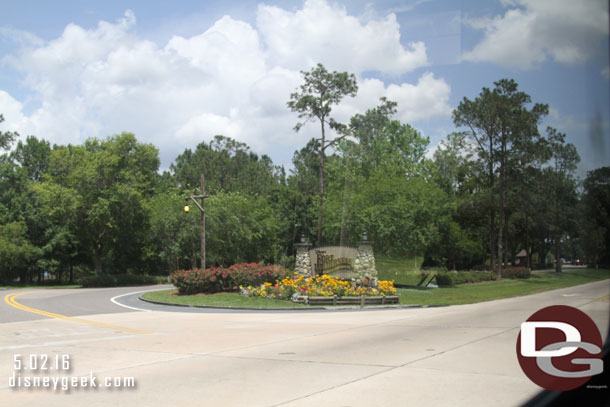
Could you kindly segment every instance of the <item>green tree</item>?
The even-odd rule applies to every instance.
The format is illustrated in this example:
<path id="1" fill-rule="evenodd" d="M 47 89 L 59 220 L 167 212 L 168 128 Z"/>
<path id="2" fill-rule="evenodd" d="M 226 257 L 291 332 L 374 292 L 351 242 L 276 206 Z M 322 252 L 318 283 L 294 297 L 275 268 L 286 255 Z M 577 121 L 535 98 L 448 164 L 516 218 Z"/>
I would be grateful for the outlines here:
<path id="1" fill-rule="evenodd" d="M 102 273 L 104 261 L 116 272 L 124 272 L 141 268 L 142 251 L 145 244 L 149 217 L 146 202 L 153 194 L 159 164 L 158 151 L 153 145 L 138 143 L 134 135 L 129 133 L 123 133 L 102 141 L 90 138 L 81 146 L 58 147 L 52 151 L 49 162 L 49 176 L 43 183 L 43 190 L 52 190 L 55 185 L 61 186 L 75 199 L 76 211 L 74 215 L 77 233 L 76 238 L 90 253 L 96 272 Z"/>
<path id="2" fill-rule="evenodd" d="M 324 230 L 328 238 L 352 244 L 361 239 L 364 231 L 374 240 L 377 252 L 392 255 L 411 255 L 423 252 L 438 239 L 439 231 L 437 220 L 449 211 L 446 207 L 447 201 L 442 191 L 430 179 L 430 163 L 424 158 L 428 139 L 421 136 L 414 128 L 391 118 L 397 104 L 383 99 L 380 106 L 352 118 L 349 131 L 358 142 L 344 140 L 339 144 L 338 153 L 332 156 L 328 166 L 328 198 L 325 204 L 326 222 Z"/>
<path id="3" fill-rule="evenodd" d="M 544 115 L 548 114 L 548 105 L 536 104 L 530 108 L 531 97 L 525 93 L 518 90 L 518 84 L 513 80 L 503 79 L 494 83 L 495 89 L 483 88 L 481 93 L 475 100 L 463 99 L 453 113 L 453 120 L 456 126 L 467 128 L 466 134 L 477 144 L 479 158 L 487 164 L 487 188 L 489 192 L 489 200 L 494 203 L 489 206 L 489 224 L 490 254 L 492 266 L 497 266 L 498 279 L 502 277 L 504 234 L 506 226 L 506 213 L 507 174 L 514 163 L 514 157 L 540 138 L 537 126 Z M 494 249 L 494 239 L 497 243 L 497 253 Z M 496 228 L 496 212 L 498 216 L 498 224 Z"/>
<path id="4" fill-rule="evenodd" d="M 433 156 L 433 178 L 436 184 L 443 190 L 447 197 L 449 214 L 439 223 L 440 238 L 436 244 L 428 249 L 433 260 L 435 254 L 441 258 L 447 267 L 465 269 L 469 269 L 475 266 L 479 266 L 485 261 L 485 218 L 479 214 L 485 213 L 487 201 L 484 190 L 481 186 L 480 174 L 485 170 L 475 158 L 473 149 L 467 139 L 465 134 L 457 132 L 449 134 L 445 140 L 441 141 Z"/>
<path id="5" fill-rule="evenodd" d="M 12 132 L 8 131 L 4 132 L 0 131 L 0 150 L 8 150 L 14 141 L 18 136 L 17 132 Z M 0 114 L 0 123 L 4 122 L 4 118 L 2 114 Z"/>
<path id="6" fill-rule="evenodd" d="M 346 72 L 328 72 L 322 64 L 319 64 L 308 72 L 301 71 L 304 81 L 297 92 L 292 93 L 287 104 L 291 111 L 298 113 L 298 117 L 305 120 L 296 124 L 294 129 L 298 132 L 305 123 L 312 120 L 319 120 L 321 128 L 321 135 L 317 145 L 319 161 L 318 195 L 317 245 L 322 243 L 325 178 L 324 178 L 326 151 L 329 147 L 333 146 L 349 134 L 345 132 L 346 126 L 339 123 L 330 117 L 332 106 L 337 104 L 346 96 L 355 96 L 358 88 L 355 76 Z M 330 139 L 326 135 L 326 125 L 333 129 L 337 130 L 343 135 Z"/>
<path id="7" fill-rule="evenodd" d="M 48 221 L 44 233 L 44 243 L 42 250 L 46 263 L 47 269 L 54 268 L 57 275 L 57 279 L 61 284 L 63 272 L 67 270 L 69 277 L 69 283 L 74 283 L 74 270 L 79 254 L 83 249 L 77 237 L 78 233 L 78 224 L 79 209 L 78 194 L 74 190 L 52 182 L 44 182 L 33 184 L 32 189 L 41 215 Z"/>
<path id="8" fill-rule="evenodd" d="M 219 192 L 237 192 L 267 195 L 271 189 L 284 180 L 283 168 L 274 165 L 269 157 L 265 155 L 260 157 L 251 151 L 247 145 L 227 137 L 218 135 L 209 143 L 203 142 L 197 145 L 195 150 L 186 149 L 175 161 L 170 167 L 176 182 L 180 188 L 189 190 L 199 188 L 200 182 L 200 174 L 205 174 L 206 192 L 213 194 Z"/>
<path id="9" fill-rule="evenodd" d="M 583 184 L 584 188 L 581 204 L 582 206 L 582 223 L 586 258 L 588 263 L 594 265 L 602 265 L 606 267 L 610 266 L 610 167 L 607 166 L 588 172 Z"/>
<path id="10" fill-rule="evenodd" d="M 11 222 L 4 225 L 0 225 L 0 281 L 9 282 L 13 281 L 18 276 L 21 283 L 27 282 L 27 269 L 39 258 L 39 250 L 29 242 L 26 235 L 27 229 L 24 222 Z"/>
<path id="11" fill-rule="evenodd" d="M 149 269 L 159 272 L 166 272 L 170 273 L 178 269 L 188 267 L 195 268 L 200 248 L 200 225 L 199 217 L 184 213 L 182 209 L 185 203 L 184 194 L 175 188 L 157 193 L 149 200 L 150 214 L 150 221 L 149 240 L 145 250 L 144 259 Z"/>
<path id="12" fill-rule="evenodd" d="M 42 180 L 42 175 L 47 171 L 51 149 L 50 145 L 48 141 L 38 139 L 34 136 L 28 136 L 25 143 L 18 141 L 14 151 L 11 154 L 11 158 L 22 168 L 26 171 L 28 177 L 31 181 L 38 182 Z"/>
<path id="13" fill-rule="evenodd" d="M 280 243 L 277 238 L 280 230 L 280 225 L 273 209 L 265 197 L 235 193 L 219 193 L 209 197 L 206 201 L 206 243 L 209 249 L 210 264 L 225 265 L 240 262 L 264 261 L 273 262 L 279 258 L 282 252 Z"/>
<path id="14" fill-rule="evenodd" d="M 293 236 L 291 238 L 293 241 L 303 233 L 307 239 L 315 238 L 317 231 L 315 228 L 317 215 L 318 202 L 319 152 L 319 140 L 311 139 L 306 146 L 301 149 L 294 152 L 292 160 L 293 166 L 290 170 L 290 176 L 288 177 L 287 184 L 290 191 L 284 195 L 287 200 L 287 213 L 292 221 L 294 228 Z"/>
<path id="15" fill-rule="evenodd" d="M 559 132 L 551 127 L 547 127 L 547 137 L 552 155 L 551 160 L 551 167 L 546 169 L 547 177 L 547 184 L 550 188 L 551 206 L 551 219 L 550 226 L 551 234 L 554 244 L 555 268 L 556 272 L 561 272 L 562 268 L 561 259 L 561 242 L 566 232 L 575 230 L 577 223 L 576 209 L 577 205 L 576 181 L 573 175 L 580 158 L 574 145 L 565 142 L 565 134 Z"/>

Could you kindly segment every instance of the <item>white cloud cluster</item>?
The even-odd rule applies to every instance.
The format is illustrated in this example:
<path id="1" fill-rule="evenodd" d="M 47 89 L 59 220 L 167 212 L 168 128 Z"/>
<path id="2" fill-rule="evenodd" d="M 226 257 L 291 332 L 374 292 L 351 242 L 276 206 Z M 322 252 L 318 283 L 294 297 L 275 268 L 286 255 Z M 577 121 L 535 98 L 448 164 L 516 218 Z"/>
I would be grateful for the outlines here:
<path id="1" fill-rule="evenodd" d="M 301 10 L 289 12 L 276 7 L 259 5 L 256 27 L 226 15 L 200 34 L 189 38 L 174 36 L 163 47 L 133 34 L 135 16 L 130 10 L 115 23 L 101 22 L 91 30 L 69 24 L 60 37 L 49 42 L 26 47 L 8 59 L 23 75 L 37 105 L 30 114 L 26 114 L 23 103 L 0 89 L 0 112 L 4 113 L 6 126 L 23 134 L 33 134 L 56 143 L 79 143 L 91 136 L 102 137 L 123 131 L 132 131 L 142 140 L 160 146 L 163 166 L 167 166 L 182 151 L 219 133 L 245 142 L 261 153 L 286 145 L 287 157 L 279 157 L 279 162 L 288 162 L 294 149 L 316 134 L 317 126 L 308 126 L 298 136 L 291 132 L 297 117 L 286 108 L 286 101 L 302 80 L 299 70 L 307 70 L 318 62 L 324 63 L 329 69 L 353 72 L 377 71 L 383 74 L 402 74 L 427 63 L 424 43 L 409 44 L 406 49 L 401 45 L 399 26 L 394 15 L 364 24 L 341 8 L 329 5 L 325 0 L 307 0 Z M 379 79 L 358 79 L 361 89 L 357 98 L 345 100 L 336 110 L 339 119 L 346 120 L 352 115 L 377 105 L 380 96 L 399 102 L 399 118 L 408 121 L 448 115 L 450 87 L 444 80 L 426 72 L 416 84 L 400 83 L 386 85 Z"/>
<path id="2" fill-rule="evenodd" d="M 575 1 L 571 0 L 503 0 L 504 4 L 510 7 L 503 16 L 497 16 L 493 18 L 466 20 L 473 28 L 485 30 L 485 37 L 472 50 L 465 52 L 462 56 L 464 60 L 479 62 L 490 62 L 506 66 L 524 69 L 534 68 L 550 58 L 561 63 L 572 64 L 581 63 L 591 58 L 598 49 L 599 41 L 608 35 L 608 2 L 604 0 Z"/>
<path id="3" fill-rule="evenodd" d="M 400 43 L 400 29 L 395 14 L 390 14 L 384 19 L 368 21 L 365 25 L 353 16 L 349 16 L 344 8 L 329 5 L 325 0 L 310 0 L 305 2 L 303 9 L 295 12 L 290 12 L 277 7 L 260 5 L 258 9 L 257 24 L 268 47 L 269 62 L 293 69 L 300 69 L 304 66 L 310 66 L 322 60 L 331 69 L 341 69 L 347 66 L 353 72 L 358 74 L 365 71 L 379 71 L 399 74 L 427 64 L 426 48 L 423 42 L 410 42 L 406 50 Z"/>

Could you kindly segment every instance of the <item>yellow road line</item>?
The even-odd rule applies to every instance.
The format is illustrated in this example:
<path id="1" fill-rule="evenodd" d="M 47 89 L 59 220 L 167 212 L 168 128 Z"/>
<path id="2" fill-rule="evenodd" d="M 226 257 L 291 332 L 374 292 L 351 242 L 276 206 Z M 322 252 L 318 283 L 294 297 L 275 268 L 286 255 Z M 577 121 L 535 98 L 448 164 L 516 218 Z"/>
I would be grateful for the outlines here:
<path id="1" fill-rule="evenodd" d="M 24 311 L 44 316 L 52 318 L 67 320 L 80 323 L 92 325 L 105 328 L 139 334 L 150 334 L 153 332 L 140 330 L 93 321 L 53 313 L 26 306 L 16 301 L 15 298 L 24 295 L 39 292 L 42 290 L 37 291 L 28 291 L 9 294 L 4 297 L 4 301 L 10 306 Z"/>

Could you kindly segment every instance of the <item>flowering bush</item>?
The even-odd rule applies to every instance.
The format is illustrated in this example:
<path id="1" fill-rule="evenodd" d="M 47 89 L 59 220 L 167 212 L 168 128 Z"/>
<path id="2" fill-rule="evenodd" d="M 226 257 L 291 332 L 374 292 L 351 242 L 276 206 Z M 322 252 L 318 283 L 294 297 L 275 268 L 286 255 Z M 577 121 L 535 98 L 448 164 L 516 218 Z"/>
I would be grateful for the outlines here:
<path id="1" fill-rule="evenodd" d="M 178 290 L 182 294 L 211 293 L 227 291 L 237 291 L 241 285 L 259 285 L 263 283 L 285 278 L 290 272 L 283 267 L 273 265 L 265 266 L 259 263 L 243 263 L 234 265 L 228 268 L 213 267 L 208 269 L 202 270 L 198 269 L 192 270 L 179 270 L 173 273 L 170 277 L 170 281 Z"/>
<path id="2" fill-rule="evenodd" d="M 324 275 L 307 278 L 302 276 L 294 277 L 286 277 L 281 280 L 276 280 L 275 284 L 268 282 L 256 287 L 248 286 L 247 288 L 241 287 L 241 295 L 254 296 L 278 299 L 291 299 L 296 296 L 336 296 L 340 297 L 347 296 L 365 296 L 396 295 L 396 289 L 394 286 L 394 281 L 379 281 L 379 288 L 363 287 L 358 287 L 350 282 L 342 280 L 336 279 L 328 275 Z"/>
<path id="3" fill-rule="evenodd" d="M 242 263 L 240 264 L 236 264 L 224 270 L 232 277 L 235 290 L 236 290 L 241 286 L 252 285 L 254 286 L 259 285 L 265 282 L 273 282 L 287 277 L 291 272 L 282 266 L 269 265 L 265 266 L 258 263 Z"/>

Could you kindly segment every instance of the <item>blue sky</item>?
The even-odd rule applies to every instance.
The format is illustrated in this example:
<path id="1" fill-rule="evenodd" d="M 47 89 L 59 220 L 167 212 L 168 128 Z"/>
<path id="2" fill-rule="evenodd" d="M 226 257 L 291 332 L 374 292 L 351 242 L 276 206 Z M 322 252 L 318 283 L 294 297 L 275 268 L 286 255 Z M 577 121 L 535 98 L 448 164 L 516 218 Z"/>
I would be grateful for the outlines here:
<path id="1" fill-rule="evenodd" d="M 582 158 L 579 175 L 610 162 L 610 109 L 608 57 L 608 1 L 535 0 L 385 1 L 178 1 L 168 2 L 132 1 L 81 2 L 3 1 L 0 19 L 0 112 L 6 117 L 1 129 L 18 131 L 22 136 L 32 134 L 58 144 L 79 143 L 90 137 L 103 137 L 123 131 L 133 131 L 140 140 L 159 146 L 162 165 L 166 169 L 178 153 L 220 133 L 248 143 L 255 152 L 270 155 L 275 162 L 289 167 L 292 153 L 317 134 L 318 126 L 310 125 L 297 135 L 291 130 L 298 118 L 286 108 L 286 100 L 300 82 L 300 72 L 321 61 L 328 69 L 351 72 L 357 75 L 360 89 L 357 98 L 347 99 L 333 111 L 338 120 L 347 121 L 350 116 L 375 106 L 382 95 L 399 102 L 397 118 L 412 125 L 430 138 L 431 152 L 447 134 L 455 130 L 450 114 L 463 97 L 473 98 L 500 78 L 514 78 L 534 102 L 549 103 L 552 112 L 543 123 L 560 129 L 577 147 Z"/>

